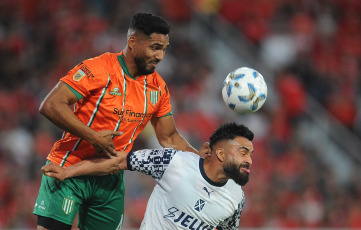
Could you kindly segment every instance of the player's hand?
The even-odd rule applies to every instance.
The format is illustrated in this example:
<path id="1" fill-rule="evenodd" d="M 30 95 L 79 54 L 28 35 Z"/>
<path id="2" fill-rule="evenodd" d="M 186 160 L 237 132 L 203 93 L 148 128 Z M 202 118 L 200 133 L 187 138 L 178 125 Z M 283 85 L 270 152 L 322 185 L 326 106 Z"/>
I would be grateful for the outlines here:
<path id="1" fill-rule="evenodd" d="M 98 132 L 99 136 L 98 137 L 93 144 L 92 142 L 91 144 L 96 150 L 97 155 L 102 154 L 108 157 L 115 156 L 117 156 L 117 153 L 115 149 L 115 146 L 112 140 L 114 136 L 119 136 L 123 134 L 124 133 L 120 132 L 109 130 L 103 130 Z"/>
<path id="2" fill-rule="evenodd" d="M 210 147 L 209 142 L 205 142 L 202 146 L 199 151 L 200 156 L 204 157 L 205 158 L 210 157 L 211 155 L 211 151 Z"/>
<path id="3" fill-rule="evenodd" d="M 63 168 L 52 162 L 50 162 L 42 167 L 41 169 L 44 175 L 55 178 L 61 181 L 65 180 L 66 178 L 66 170 Z"/>
<path id="4" fill-rule="evenodd" d="M 112 162 L 113 162 L 113 166 L 115 169 L 116 170 L 125 170 L 129 169 L 127 167 L 127 162 L 126 157 L 127 159 L 128 152 L 123 151 L 119 151 L 117 157 L 113 157 Z"/>

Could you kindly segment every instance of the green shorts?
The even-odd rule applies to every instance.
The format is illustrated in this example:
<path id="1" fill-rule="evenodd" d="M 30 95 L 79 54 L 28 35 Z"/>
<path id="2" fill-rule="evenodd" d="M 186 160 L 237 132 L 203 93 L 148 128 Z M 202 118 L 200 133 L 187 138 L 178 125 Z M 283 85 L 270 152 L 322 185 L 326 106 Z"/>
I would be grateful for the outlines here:
<path id="1" fill-rule="evenodd" d="M 79 213 L 78 222 L 78 226 L 81 230 L 96 229 L 120 229 L 123 223 L 124 213 L 124 194 L 125 190 L 124 179 L 124 171 L 118 171 L 115 175 L 95 176 L 84 176 L 67 179 L 63 181 L 59 181 L 53 178 L 43 175 L 38 197 L 34 209 L 33 213 L 40 216 L 49 217 L 70 225 L 72 226 L 77 213 Z"/>

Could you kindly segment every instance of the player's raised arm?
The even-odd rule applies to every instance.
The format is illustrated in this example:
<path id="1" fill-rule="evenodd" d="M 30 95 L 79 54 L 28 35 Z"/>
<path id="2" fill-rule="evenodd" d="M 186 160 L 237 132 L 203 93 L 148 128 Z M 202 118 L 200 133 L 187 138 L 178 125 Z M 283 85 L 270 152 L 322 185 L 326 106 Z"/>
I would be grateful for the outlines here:
<path id="1" fill-rule="evenodd" d="M 129 170 L 133 171 L 137 171 L 150 176 L 157 180 L 160 180 L 171 162 L 174 156 L 179 150 L 174 149 L 170 148 L 164 149 L 145 149 L 136 151 L 128 154 L 127 159 L 127 166 Z"/>
<path id="2" fill-rule="evenodd" d="M 112 141 L 112 136 L 115 135 L 119 136 L 121 133 L 110 130 L 105 130 L 98 132 L 94 130 L 87 126 L 83 123 L 75 116 L 73 112 L 68 106 L 74 104 L 78 100 L 76 96 L 68 87 L 64 82 L 59 82 L 51 91 L 46 97 L 42 103 L 39 109 L 40 113 L 43 115 L 60 128 L 67 132 L 71 133 L 87 141 L 94 146 L 95 149 L 99 152 L 103 152 L 108 156 L 112 155 L 116 155 L 115 147 Z"/>
<path id="3" fill-rule="evenodd" d="M 54 163 L 51 162 L 46 165 L 42 167 L 42 172 L 47 176 L 53 177 L 61 181 L 72 177 L 88 175 L 103 175 L 119 170 L 127 170 L 127 164 L 126 159 L 127 153 L 125 152 L 118 152 L 118 155 L 110 158 L 98 157 L 93 158 L 84 160 L 65 168 L 63 168 Z"/>
<path id="4" fill-rule="evenodd" d="M 159 117 L 153 117 L 151 121 L 152 124 L 156 134 L 158 140 L 161 146 L 165 148 L 173 148 L 179 150 L 191 152 L 193 152 L 199 155 L 201 154 L 186 141 L 184 137 L 180 134 L 176 128 L 174 120 L 172 115 L 167 115 L 169 116 Z M 205 156 L 200 156 L 203 157 Z"/>
<path id="5" fill-rule="evenodd" d="M 178 151 L 174 149 L 143 149 L 145 150 L 140 150 L 130 153 L 122 152 L 118 152 L 118 155 L 110 158 L 96 157 L 84 160 L 65 168 L 61 167 L 54 163 L 50 162 L 42 167 L 42 171 L 44 175 L 55 178 L 61 181 L 70 178 L 78 176 L 93 175 L 101 176 L 118 170 L 128 170 L 137 171 L 151 176 L 156 179 L 160 179 L 170 163 L 173 157 Z"/>

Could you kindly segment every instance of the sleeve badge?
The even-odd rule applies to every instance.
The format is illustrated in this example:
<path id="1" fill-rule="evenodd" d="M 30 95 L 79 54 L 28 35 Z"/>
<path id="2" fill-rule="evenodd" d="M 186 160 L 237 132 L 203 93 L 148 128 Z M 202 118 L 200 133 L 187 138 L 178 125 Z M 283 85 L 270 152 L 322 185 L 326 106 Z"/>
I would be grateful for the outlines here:
<path id="1" fill-rule="evenodd" d="M 81 70 L 79 69 L 73 76 L 73 80 L 76 81 L 80 81 L 85 75 L 85 73 Z"/>

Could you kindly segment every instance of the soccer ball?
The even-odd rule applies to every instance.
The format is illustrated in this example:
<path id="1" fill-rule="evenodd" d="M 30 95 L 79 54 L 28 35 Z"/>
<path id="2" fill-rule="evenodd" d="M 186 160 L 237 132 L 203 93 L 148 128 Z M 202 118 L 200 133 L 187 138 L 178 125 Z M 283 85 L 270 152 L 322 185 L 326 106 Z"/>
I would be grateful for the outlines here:
<path id="1" fill-rule="evenodd" d="M 246 67 L 241 67 L 229 73 L 223 83 L 222 92 L 222 96 L 225 103 L 234 111 L 241 114 L 250 113 L 255 112 L 260 109 L 265 102 L 267 97 L 267 85 L 262 75 L 257 71 L 253 69 Z"/>

